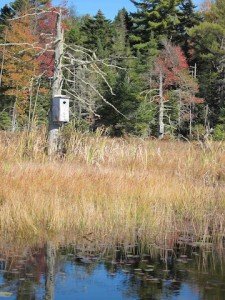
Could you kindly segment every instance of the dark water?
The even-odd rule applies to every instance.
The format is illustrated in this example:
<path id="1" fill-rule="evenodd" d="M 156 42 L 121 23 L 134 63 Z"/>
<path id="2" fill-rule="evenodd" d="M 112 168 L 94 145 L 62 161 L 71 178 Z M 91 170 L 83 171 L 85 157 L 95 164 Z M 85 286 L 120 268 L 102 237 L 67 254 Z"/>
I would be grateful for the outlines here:
<path id="1" fill-rule="evenodd" d="M 125 253 L 121 250 L 109 251 L 102 255 L 87 251 L 76 250 L 72 247 L 66 248 L 62 247 L 56 251 L 52 244 L 39 248 L 27 248 L 20 252 L 7 251 L 0 256 L 0 299 L 18 299 L 22 300 L 39 299 L 54 299 L 63 300 L 70 299 L 95 300 L 140 299 L 181 299 L 185 300 L 194 299 L 210 300 L 225 299 L 225 262 L 222 255 L 215 251 L 186 251 L 185 255 L 178 252 L 169 251 L 162 255 L 156 253 L 151 255 L 147 254 L 140 255 L 129 253 Z"/>

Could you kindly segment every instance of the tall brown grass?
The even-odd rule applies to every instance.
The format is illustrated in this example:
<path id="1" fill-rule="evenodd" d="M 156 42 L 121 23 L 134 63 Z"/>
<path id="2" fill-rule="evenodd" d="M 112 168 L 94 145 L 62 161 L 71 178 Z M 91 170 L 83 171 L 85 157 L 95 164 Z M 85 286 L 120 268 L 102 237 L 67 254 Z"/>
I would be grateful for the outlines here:
<path id="1" fill-rule="evenodd" d="M 123 243 L 127 245 L 139 242 L 144 245 L 166 248 L 172 248 L 177 241 L 184 241 L 197 245 L 223 242 L 225 234 L 225 144 L 221 143 L 210 142 L 206 144 L 171 141 L 144 140 L 136 138 L 113 139 L 97 135 L 67 134 L 64 142 L 67 152 L 63 155 L 50 160 L 45 153 L 46 144 L 45 139 L 45 131 L 30 134 L 22 133 L 14 135 L 1 133 L 0 138 L 0 231 L 1 239 L 9 241 L 18 240 L 34 240 L 61 238 L 74 240 L 84 239 L 101 244 L 113 245 Z"/>

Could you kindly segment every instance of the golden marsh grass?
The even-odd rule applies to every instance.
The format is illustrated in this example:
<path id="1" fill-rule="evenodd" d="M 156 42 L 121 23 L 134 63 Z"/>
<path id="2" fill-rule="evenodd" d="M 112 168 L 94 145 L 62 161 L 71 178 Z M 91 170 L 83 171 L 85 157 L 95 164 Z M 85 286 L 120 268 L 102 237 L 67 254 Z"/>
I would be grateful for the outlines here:
<path id="1" fill-rule="evenodd" d="M 105 137 L 76 134 L 69 134 L 66 141 L 67 153 L 62 157 L 58 157 L 50 160 L 45 153 L 45 132 L 39 132 L 28 135 L 24 133 L 12 136 L 5 133 L 0 134 L 0 230 L 1 238 L 8 241 L 18 239 L 37 240 L 68 236 L 72 239 L 78 239 L 84 237 L 88 240 L 113 245 L 120 243 L 133 244 L 138 241 L 146 245 L 169 248 L 173 247 L 174 243 L 181 238 L 194 242 L 207 243 L 211 242 L 222 243 L 225 235 L 225 144 L 221 143 L 210 142 L 206 145 L 195 143 L 168 141 L 143 140 L 138 138 L 114 139 Z"/>

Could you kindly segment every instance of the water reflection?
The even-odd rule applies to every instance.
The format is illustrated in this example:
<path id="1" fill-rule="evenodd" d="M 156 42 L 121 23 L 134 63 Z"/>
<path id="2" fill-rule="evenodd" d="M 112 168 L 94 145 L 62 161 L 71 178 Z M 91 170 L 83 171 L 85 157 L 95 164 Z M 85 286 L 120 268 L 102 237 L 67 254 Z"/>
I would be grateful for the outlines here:
<path id="1" fill-rule="evenodd" d="M 60 247 L 57 251 L 54 244 L 50 242 L 41 247 L 26 248 L 23 252 L 7 251 L 0 256 L 0 299 L 36 300 L 41 299 L 49 300 L 58 299 L 127 299 L 200 299 L 209 300 L 224 299 L 225 285 L 224 267 L 225 263 L 223 254 L 219 255 L 216 251 L 197 251 L 193 248 L 189 249 L 167 252 L 163 260 L 160 253 L 139 255 L 136 251 L 125 251 L 118 247 L 112 251 L 105 251 L 104 255 L 86 248 L 68 247 Z"/>
<path id="2" fill-rule="evenodd" d="M 56 250 L 54 245 L 50 242 L 49 241 L 46 245 L 46 274 L 45 293 L 45 300 L 50 300 L 54 299 L 54 292 L 55 274 L 55 270 L 56 254 Z"/>

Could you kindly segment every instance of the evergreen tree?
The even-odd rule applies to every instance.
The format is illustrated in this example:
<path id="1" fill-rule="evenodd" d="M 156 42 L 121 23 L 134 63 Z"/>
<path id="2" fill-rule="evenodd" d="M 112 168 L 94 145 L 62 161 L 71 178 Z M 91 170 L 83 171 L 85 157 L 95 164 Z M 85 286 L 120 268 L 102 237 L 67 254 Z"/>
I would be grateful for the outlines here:
<path id="1" fill-rule="evenodd" d="M 218 0 L 212 5 L 211 9 L 204 14 L 204 21 L 189 31 L 192 38 L 192 42 L 194 45 L 194 58 L 197 63 L 198 71 L 198 77 L 200 84 L 200 92 L 202 97 L 206 99 L 206 104 L 209 104 L 211 126 L 214 126 L 219 120 L 221 110 L 224 106 L 225 88 L 225 66 L 224 62 L 225 54 L 224 40 L 225 34 L 225 5 L 224 1 Z"/>
<path id="2" fill-rule="evenodd" d="M 211 10 L 211 14 L 209 14 L 208 14 L 207 18 L 210 18 L 210 15 L 214 18 L 212 18 L 214 22 L 218 24 L 224 28 L 225 28 L 225 2 L 222 0 L 215 0 L 212 5 Z"/>
<path id="3" fill-rule="evenodd" d="M 3 29 L 5 25 L 7 25 L 8 24 L 7 19 L 8 19 L 12 18 L 15 14 L 14 10 L 10 7 L 11 6 L 6 5 L 0 10 L 0 34 L 1 32 L 1 28 Z"/>
<path id="4" fill-rule="evenodd" d="M 81 31 L 82 17 L 81 19 L 75 16 L 72 16 L 67 22 L 69 29 L 66 33 L 65 39 L 66 37 L 66 43 L 73 45 L 72 44 L 82 45 L 83 43 L 83 36 Z"/>
<path id="5" fill-rule="evenodd" d="M 127 11 L 123 9 L 118 12 L 113 23 L 114 27 L 114 33 L 112 49 L 113 49 L 113 60 L 116 65 L 120 67 L 120 69 L 115 68 L 115 69 L 108 72 L 110 75 L 108 79 L 113 89 L 114 95 L 113 95 L 105 88 L 105 98 L 117 108 L 117 111 L 107 104 L 101 106 L 98 111 L 101 117 L 99 121 L 98 120 L 99 125 L 103 125 L 110 128 L 110 134 L 115 135 L 121 135 L 125 133 L 130 133 L 136 131 L 137 111 L 140 104 L 139 100 L 140 96 L 139 96 L 143 88 L 143 82 L 138 71 L 141 66 L 137 60 L 132 54 L 130 48 L 128 34 L 129 27 L 127 25 Z"/>
<path id="6" fill-rule="evenodd" d="M 113 25 L 114 25 L 114 31 L 115 29 L 114 35 L 113 52 L 120 56 L 120 55 L 123 56 L 126 54 L 126 48 L 128 44 L 127 37 L 127 30 L 125 16 L 125 12 L 124 10 L 120 10 L 115 18 Z"/>
<path id="7" fill-rule="evenodd" d="M 91 130 L 102 125 L 111 128 L 111 134 L 133 133 L 144 136 L 157 135 L 158 113 L 158 103 L 155 97 L 159 86 L 157 76 L 153 74 L 156 66 L 156 59 L 163 48 L 163 42 L 166 38 L 174 44 L 181 46 L 192 65 L 197 64 L 197 78 L 200 83 L 200 92 L 198 96 L 206 99 L 206 103 L 209 107 L 211 121 L 212 125 L 219 124 L 218 130 L 223 128 L 224 119 L 225 77 L 225 49 L 223 43 L 225 35 L 225 4 L 223 0 L 214 0 L 201 14 L 197 12 L 192 0 L 131 0 L 137 8 L 137 13 L 130 14 L 124 9 L 119 11 L 113 22 L 107 19 L 100 10 L 94 17 L 87 15 L 80 18 L 75 15 L 63 17 L 66 24 L 66 43 L 73 46 L 73 44 L 80 45 L 95 52 L 99 58 L 112 65 L 116 65 L 120 68 L 104 67 L 105 76 L 112 87 L 114 94 L 113 96 L 102 76 L 90 72 L 91 66 L 80 66 L 74 65 L 74 73 L 85 81 L 79 84 L 78 80 L 73 82 L 77 94 L 85 102 L 73 104 L 73 115 L 83 122 L 89 122 Z M 185 89 L 179 85 L 177 78 L 169 88 L 164 88 L 165 105 L 166 109 L 165 118 L 165 124 L 171 133 L 176 134 L 175 130 L 183 117 L 181 132 L 188 133 L 188 118 L 185 111 L 189 106 L 187 98 L 187 93 L 190 89 L 186 75 L 183 85 L 189 86 Z M 16 0 L 8 6 L 3 7 L 0 13 L 0 40 L 4 41 L 3 28 L 11 26 L 7 19 L 32 7 L 40 8 L 46 4 L 50 4 L 51 0 Z M 43 86 L 49 89 L 48 81 L 53 66 L 47 58 L 53 63 L 52 52 L 39 56 L 38 62 L 44 67 L 48 64 L 50 72 L 46 73 L 46 79 L 41 80 L 41 86 L 33 114 L 36 124 L 45 123 L 48 95 L 42 90 Z M 14 83 L 4 80 L 1 90 L 0 117 L 0 128 L 5 129 L 9 126 L 11 118 L 10 111 L 14 102 L 14 94 L 8 93 L 14 89 Z M 40 16 L 36 19 L 31 17 L 31 22 L 28 26 L 42 41 L 41 46 L 45 45 L 45 35 L 54 33 L 55 23 L 52 21 L 46 22 L 45 17 Z M 200 119 L 194 122 L 204 124 L 204 110 L 198 108 L 191 112 L 195 117 L 201 115 Z M 10 68 L 5 69 L 6 55 L 3 62 L 4 68 L 3 76 L 13 68 L 7 58 Z M 109 102 L 116 107 L 120 114 L 112 107 L 102 101 L 101 94 Z M 85 82 L 91 82 L 92 86 L 101 93 L 96 94 Z M 4 51 L 0 51 L 0 59 L 2 60 Z M 19 72 L 15 71 L 15 77 L 21 76 Z M 34 88 L 37 89 L 39 82 L 35 82 Z M 25 81 L 19 88 L 27 86 Z M 96 113 L 101 116 L 98 120 Z M 183 101 L 182 108 L 179 101 Z M 172 71 L 169 66 L 168 71 Z"/>
<path id="8" fill-rule="evenodd" d="M 101 107 L 98 111 L 101 117 L 99 121 L 99 125 L 103 125 L 107 128 L 110 128 L 110 134 L 112 135 L 121 136 L 122 134 L 132 132 L 134 129 L 134 115 L 137 108 L 137 101 L 135 87 L 129 83 L 126 77 L 128 75 L 124 71 L 119 73 L 117 77 L 113 86 L 114 96 L 109 92 L 106 93 L 105 96 L 108 101 L 115 106 L 120 113 L 119 113 L 112 107 L 106 104 Z"/>
<path id="9" fill-rule="evenodd" d="M 173 36 L 179 23 L 179 18 L 178 16 L 179 12 L 178 7 L 181 2 L 180 0 L 138 0 L 140 1 L 131 0 L 137 8 L 137 12 L 132 14 L 133 20 L 133 33 L 131 39 L 135 49 L 146 50 L 149 48 L 149 44 L 152 38 L 156 38 L 159 42 L 162 37 L 166 37 L 170 40 Z"/>
<path id="10" fill-rule="evenodd" d="M 81 28 L 82 33 L 85 35 L 84 42 L 84 46 L 89 49 L 97 51 L 97 53 L 100 57 L 104 57 L 108 55 L 110 52 L 112 44 L 112 40 L 113 34 L 111 22 L 105 18 L 104 14 L 99 10 L 95 16 L 93 17 L 88 16 L 84 19 L 84 23 Z"/>
<path id="11" fill-rule="evenodd" d="M 177 26 L 177 34 L 175 34 L 174 41 L 181 46 L 186 56 L 186 57 L 190 59 L 191 45 L 189 31 L 190 28 L 192 28 L 197 25 L 201 22 L 202 18 L 198 12 L 196 12 L 196 6 L 194 5 L 192 0 L 183 0 L 180 5 L 179 8 L 180 9 L 179 16 L 179 23 Z"/>
<path id="12" fill-rule="evenodd" d="M 50 4 L 51 2 L 51 0 L 15 0 L 12 4 L 11 2 L 11 7 L 16 11 L 25 11 L 32 7 L 38 7 L 43 5 Z"/>
<path id="13" fill-rule="evenodd" d="M 132 18 L 125 8 L 124 8 L 120 10 L 116 16 L 114 21 L 115 23 L 118 22 L 119 24 L 119 21 L 121 18 L 122 17 L 123 26 L 126 32 L 126 41 L 130 43 L 130 36 L 132 31 L 133 21 L 132 23 Z"/>

